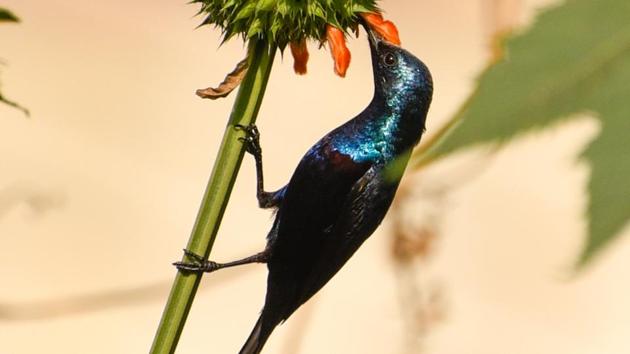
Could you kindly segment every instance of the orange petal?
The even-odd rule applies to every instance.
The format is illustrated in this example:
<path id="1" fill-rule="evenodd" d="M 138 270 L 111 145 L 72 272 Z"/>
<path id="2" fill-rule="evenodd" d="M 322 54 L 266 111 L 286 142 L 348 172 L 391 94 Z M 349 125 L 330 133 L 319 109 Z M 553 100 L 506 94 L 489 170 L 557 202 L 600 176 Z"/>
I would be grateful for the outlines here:
<path id="1" fill-rule="evenodd" d="M 381 14 L 380 13 L 372 12 L 373 13 L 367 12 L 365 12 L 360 14 L 363 18 L 365 20 L 371 25 L 377 25 L 383 22 L 384 20 Z"/>
<path id="2" fill-rule="evenodd" d="M 398 31 L 396 27 L 393 22 L 384 20 L 380 13 L 362 13 L 361 15 L 372 29 L 382 36 L 387 41 L 396 45 L 400 45 L 401 43 Z"/>
<path id="3" fill-rule="evenodd" d="M 346 72 L 349 66 L 351 59 L 351 54 L 349 50 L 346 46 L 344 33 L 339 29 L 331 25 L 327 25 L 327 38 L 335 65 L 334 69 L 336 74 L 341 77 L 345 77 Z"/>
<path id="4" fill-rule="evenodd" d="M 309 53 L 306 45 L 306 41 L 304 39 L 298 43 L 292 42 L 290 44 L 290 48 L 292 55 L 294 59 L 294 65 L 293 67 L 296 74 L 303 75 L 307 73 L 307 64 L 309 57 Z"/>

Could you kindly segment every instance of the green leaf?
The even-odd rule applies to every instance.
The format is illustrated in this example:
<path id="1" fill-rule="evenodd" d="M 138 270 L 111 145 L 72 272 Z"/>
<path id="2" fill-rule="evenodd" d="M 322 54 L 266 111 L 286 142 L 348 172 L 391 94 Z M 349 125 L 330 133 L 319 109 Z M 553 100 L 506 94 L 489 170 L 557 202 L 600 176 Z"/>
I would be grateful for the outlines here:
<path id="1" fill-rule="evenodd" d="M 19 22 L 19 19 L 10 11 L 6 9 L 2 8 L 0 8 L 0 22 Z"/>
<path id="2" fill-rule="evenodd" d="M 588 207 L 588 240 L 577 264 L 584 265 L 599 251 L 619 234 L 630 218 L 630 109 L 630 0 L 569 0 L 563 5 L 552 8 L 540 15 L 533 27 L 526 32 L 507 41 L 505 58 L 484 72 L 475 93 L 453 120 L 458 122 L 435 146 L 415 157 L 415 163 L 426 163 L 467 147 L 484 143 L 502 144 L 520 133 L 542 128 L 582 112 L 593 112 L 601 121 L 601 133 L 580 157 L 588 161 L 592 170 L 588 188 L 590 200 Z"/>
<path id="3" fill-rule="evenodd" d="M 260 19 L 256 19 L 251 25 L 247 33 L 247 38 L 252 38 L 262 32 L 262 22 Z"/>
<path id="4" fill-rule="evenodd" d="M 257 11 L 268 11 L 272 10 L 276 2 L 275 0 L 259 0 L 256 6 L 257 6 Z"/>
<path id="5" fill-rule="evenodd" d="M 250 2 L 241 8 L 237 15 L 234 19 L 234 21 L 238 21 L 252 16 L 254 13 L 256 9 L 256 3 Z"/>

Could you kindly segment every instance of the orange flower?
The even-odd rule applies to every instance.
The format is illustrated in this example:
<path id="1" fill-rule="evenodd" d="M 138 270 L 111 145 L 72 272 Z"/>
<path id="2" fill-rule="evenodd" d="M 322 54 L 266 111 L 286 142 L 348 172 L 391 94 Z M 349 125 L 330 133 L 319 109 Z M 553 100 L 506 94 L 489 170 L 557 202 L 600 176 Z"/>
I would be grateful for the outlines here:
<path id="1" fill-rule="evenodd" d="M 309 53 L 306 44 L 306 40 L 304 39 L 298 43 L 292 42 L 290 44 L 290 48 L 292 55 L 294 59 L 294 70 L 296 74 L 303 75 L 307 73 L 307 64 L 309 57 Z"/>
<path id="2" fill-rule="evenodd" d="M 340 29 L 330 24 L 326 25 L 326 41 L 328 42 L 334 62 L 334 72 L 341 77 L 345 77 L 348 68 L 351 60 L 351 54 L 346 45 L 345 33 Z M 385 40 L 393 44 L 397 45 L 401 44 L 398 31 L 395 25 L 390 20 L 384 20 L 380 13 L 366 13 L 359 14 L 366 22 L 370 28 L 379 34 Z M 306 74 L 309 55 L 305 40 L 298 42 L 291 42 L 290 45 L 291 52 L 294 59 L 294 72 L 300 75 Z"/>
<path id="3" fill-rule="evenodd" d="M 345 77 L 346 72 L 349 66 L 351 58 L 351 54 L 349 50 L 346 46 L 344 33 L 339 29 L 329 24 L 326 29 L 327 39 L 334 62 L 334 72 L 341 77 Z"/>
<path id="4" fill-rule="evenodd" d="M 386 40 L 396 45 L 400 45 L 401 43 L 397 29 L 393 22 L 384 20 L 380 13 L 362 13 L 361 15 L 363 19 L 367 22 L 370 27 L 378 33 Z"/>

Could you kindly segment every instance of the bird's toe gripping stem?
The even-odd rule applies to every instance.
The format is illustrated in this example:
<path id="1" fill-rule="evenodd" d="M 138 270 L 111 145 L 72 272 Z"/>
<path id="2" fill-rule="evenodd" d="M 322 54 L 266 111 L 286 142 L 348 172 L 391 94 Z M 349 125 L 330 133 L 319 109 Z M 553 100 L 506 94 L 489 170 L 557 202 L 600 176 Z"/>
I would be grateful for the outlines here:
<path id="1" fill-rule="evenodd" d="M 247 136 L 238 138 L 239 140 L 245 144 L 245 148 L 247 152 L 255 156 L 259 156 L 262 152 L 260 144 L 260 134 L 258 129 L 255 124 L 251 124 L 247 126 L 238 124 L 233 127 L 238 130 L 243 130 Z"/>
<path id="2" fill-rule="evenodd" d="M 206 260 L 201 256 L 186 249 L 183 249 L 184 254 L 193 261 L 189 262 L 174 262 L 173 265 L 179 270 L 185 272 L 212 272 L 221 268 L 219 264 L 213 261 Z"/>

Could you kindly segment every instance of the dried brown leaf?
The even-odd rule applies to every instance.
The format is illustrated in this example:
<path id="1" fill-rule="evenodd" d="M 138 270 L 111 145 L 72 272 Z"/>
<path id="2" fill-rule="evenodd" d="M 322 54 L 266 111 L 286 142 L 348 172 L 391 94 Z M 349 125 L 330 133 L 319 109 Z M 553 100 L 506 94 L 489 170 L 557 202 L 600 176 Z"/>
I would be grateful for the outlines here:
<path id="1" fill-rule="evenodd" d="M 222 83 L 216 88 L 209 87 L 205 89 L 198 89 L 196 92 L 197 95 L 202 98 L 212 99 L 212 100 L 227 96 L 239 85 L 245 76 L 247 72 L 248 66 L 248 57 L 239 62 L 234 70 L 227 75 Z"/>

